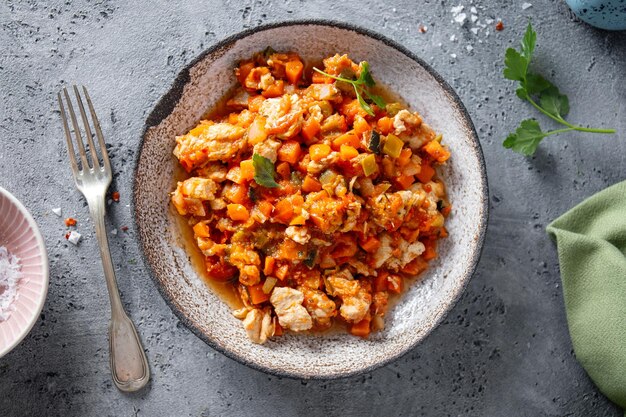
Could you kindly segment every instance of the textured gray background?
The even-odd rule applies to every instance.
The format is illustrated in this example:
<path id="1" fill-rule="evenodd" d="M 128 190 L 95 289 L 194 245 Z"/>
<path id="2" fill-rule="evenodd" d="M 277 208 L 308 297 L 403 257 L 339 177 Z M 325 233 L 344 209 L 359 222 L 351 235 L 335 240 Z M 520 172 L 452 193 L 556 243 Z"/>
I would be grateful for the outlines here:
<path id="1" fill-rule="evenodd" d="M 565 320 L 556 253 L 544 230 L 548 222 L 580 200 L 624 178 L 626 147 L 626 33 L 601 32 L 574 20 L 562 0 L 535 2 L 531 8 L 522 12 L 521 1 L 475 0 L 481 19 L 502 17 L 506 28 L 477 43 L 470 30 L 451 23 L 450 8 L 458 2 L 397 0 L 393 1 L 192 1 L 181 4 L 165 1 L 81 1 L 22 2 L 0 1 L 0 185 L 14 193 L 31 211 L 42 229 L 50 257 L 50 292 L 41 317 L 27 340 L 0 361 L 0 415 L 129 416 L 385 415 L 466 416 L 617 416 L 622 414 L 598 392 L 574 358 Z M 456 89 L 472 116 L 483 146 L 489 172 L 491 217 L 482 261 L 464 296 L 445 321 L 425 342 L 397 362 L 362 377 L 327 382 L 303 382 L 269 376 L 247 368 L 213 351 L 181 325 L 159 295 L 140 260 L 129 205 L 134 158 L 145 117 L 184 65 L 213 43 L 244 28 L 268 22 L 311 17 L 333 18 L 359 24 L 393 38 L 430 62 Z M 129 396 L 113 388 L 108 368 L 107 327 L 109 308 L 92 226 L 83 200 L 72 184 L 54 94 L 69 81 L 88 85 L 102 122 L 116 174 L 113 188 L 121 191 L 122 201 L 109 207 L 108 227 L 131 226 L 129 231 L 110 239 L 123 299 L 144 340 L 153 374 L 150 390 Z M 530 16 L 540 34 L 535 66 L 558 85 L 572 100 L 571 120 L 619 129 L 617 136 L 574 134 L 550 138 L 533 158 L 526 159 L 502 148 L 500 143 L 521 119 L 536 113 L 513 95 L 513 85 L 500 77 L 504 48 L 517 43 Z M 64 240 L 65 225 L 49 210 L 56 207 L 77 218 L 85 240 L 76 248 Z M 420 22 L 429 27 L 427 34 L 418 33 Z M 464 47 L 471 42 L 475 49 L 469 54 Z M 453 33 L 460 41 L 448 41 Z"/>

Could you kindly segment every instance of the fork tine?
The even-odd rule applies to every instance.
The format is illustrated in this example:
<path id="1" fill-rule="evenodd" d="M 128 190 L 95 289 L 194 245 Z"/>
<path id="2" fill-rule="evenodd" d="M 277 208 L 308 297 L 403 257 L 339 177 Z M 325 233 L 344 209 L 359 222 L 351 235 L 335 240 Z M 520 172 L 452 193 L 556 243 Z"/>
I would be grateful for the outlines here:
<path id="1" fill-rule="evenodd" d="M 67 104 L 75 135 L 77 142 L 78 148 L 83 170 L 87 170 L 90 168 L 86 157 L 86 154 L 82 138 L 80 131 L 73 108 L 69 95 L 65 86 L 63 89 Z"/>
<path id="2" fill-rule="evenodd" d="M 91 116 L 99 143 L 103 159 L 104 168 L 109 171 L 111 171 L 110 163 L 106 146 L 98 118 L 97 117 L 91 100 L 87 90 L 85 86 L 83 86 L 83 90 L 90 112 Z"/>
<path id="3" fill-rule="evenodd" d="M 62 97 L 59 91 L 58 98 L 59 106 L 65 134 L 68 150 L 68 154 L 70 158 L 70 162 L 73 173 L 77 175 L 79 171 L 75 155 L 74 147 L 72 141 L 70 132 L 64 107 Z"/>
<path id="4" fill-rule="evenodd" d="M 83 123 L 85 128 L 87 139 L 90 149 L 91 156 L 94 169 L 99 170 L 100 166 L 95 144 L 94 145 L 93 137 L 88 119 L 87 118 L 85 111 L 80 94 L 76 85 L 73 86 L 76 97 L 79 109 Z"/>

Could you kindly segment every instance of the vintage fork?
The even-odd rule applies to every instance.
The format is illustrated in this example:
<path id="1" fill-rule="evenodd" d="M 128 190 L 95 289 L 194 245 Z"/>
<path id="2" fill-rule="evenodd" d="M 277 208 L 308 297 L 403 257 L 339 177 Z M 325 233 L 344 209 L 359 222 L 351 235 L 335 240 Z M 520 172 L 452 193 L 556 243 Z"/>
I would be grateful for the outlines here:
<path id="1" fill-rule="evenodd" d="M 105 208 L 105 194 L 112 180 L 112 172 L 102 132 L 87 90 L 83 85 L 83 92 L 90 112 L 102 157 L 102 165 L 99 160 L 96 146 L 94 142 L 92 132 L 78 88 L 74 85 L 73 87 L 88 143 L 91 157 L 91 166 L 89 165 L 83 141 L 67 88 L 57 94 L 66 138 L 71 167 L 77 188 L 81 191 L 88 203 L 90 213 L 95 225 L 111 307 L 111 318 L 109 327 L 110 366 L 114 383 L 121 391 L 132 392 L 142 388 L 149 382 L 149 370 L 147 359 L 134 325 L 125 312 L 120 298 L 108 243 L 104 220 Z M 63 102 L 64 96 L 74 133 L 80 158 L 80 169 L 77 161 Z"/>

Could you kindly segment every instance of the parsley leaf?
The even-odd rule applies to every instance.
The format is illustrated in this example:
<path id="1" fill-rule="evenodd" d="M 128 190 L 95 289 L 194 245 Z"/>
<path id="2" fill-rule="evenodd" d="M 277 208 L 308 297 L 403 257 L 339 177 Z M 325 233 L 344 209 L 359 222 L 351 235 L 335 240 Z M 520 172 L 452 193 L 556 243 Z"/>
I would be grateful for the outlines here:
<path id="1" fill-rule="evenodd" d="M 540 75 L 528 71 L 535 48 L 537 35 L 529 21 L 521 43 L 521 47 L 519 51 L 513 48 L 508 48 L 505 53 L 503 75 L 506 79 L 518 81 L 519 86 L 516 90 L 516 95 L 521 99 L 527 101 L 542 113 L 557 122 L 566 126 L 566 128 L 543 132 L 538 122 L 533 119 L 524 120 L 513 134 L 509 135 L 503 143 L 504 147 L 527 156 L 532 155 L 543 138 L 555 134 L 571 131 L 578 131 L 596 133 L 615 133 L 615 129 L 604 129 L 588 128 L 567 122 L 564 118 L 569 112 L 569 100 L 567 96 L 561 93 L 557 87 Z"/>
<path id="2" fill-rule="evenodd" d="M 370 104 L 369 105 L 363 96 L 365 96 L 378 107 L 383 109 L 387 106 L 385 101 L 381 96 L 371 93 L 368 88 L 375 86 L 375 82 L 369 71 L 369 63 L 365 61 L 360 62 L 361 70 L 358 78 L 354 80 L 343 77 L 331 75 L 315 67 L 312 67 L 315 71 L 338 81 L 347 83 L 353 86 L 356 97 L 360 105 L 370 116 L 374 116 L 375 114 Z"/>
<path id="3" fill-rule="evenodd" d="M 527 156 L 532 155 L 543 138 L 547 136 L 543 131 L 542 133 L 539 123 L 533 119 L 528 119 L 523 121 L 514 133 L 509 135 L 503 143 L 504 147 Z"/>
<path id="4" fill-rule="evenodd" d="M 271 160 L 260 155 L 255 153 L 252 158 L 253 164 L 255 171 L 254 179 L 256 183 L 262 186 L 269 188 L 276 188 L 281 186 L 275 181 L 274 174 L 274 165 Z"/>
<path id="5" fill-rule="evenodd" d="M 542 92 L 540 98 L 540 104 L 542 108 L 552 115 L 562 119 L 564 117 L 569 113 L 569 101 L 567 96 L 560 93 L 557 87 L 551 85 L 551 87 Z"/>

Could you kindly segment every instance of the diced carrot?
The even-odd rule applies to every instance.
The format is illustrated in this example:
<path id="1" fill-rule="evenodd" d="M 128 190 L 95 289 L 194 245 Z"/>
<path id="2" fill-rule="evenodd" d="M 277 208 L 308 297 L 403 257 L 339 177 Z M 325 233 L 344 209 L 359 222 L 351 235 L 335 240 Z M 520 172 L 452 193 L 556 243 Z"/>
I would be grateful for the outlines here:
<path id="1" fill-rule="evenodd" d="M 439 141 L 435 140 L 426 143 L 423 147 L 423 149 L 437 161 L 441 163 L 446 161 L 450 156 L 450 152 L 441 145 Z"/>
<path id="2" fill-rule="evenodd" d="M 361 242 L 360 246 L 367 252 L 371 253 L 376 251 L 380 246 L 380 240 L 378 239 L 374 236 L 369 236 L 365 241 Z"/>
<path id="3" fill-rule="evenodd" d="M 305 139 L 309 141 L 313 139 L 319 132 L 321 128 L 321 126 L 318 120 L 313 118 L 309 118 L 304 124 L 302 128 L 302 135 Z"/>
<path id="4" fill-rule="evenodd" d="M 285 264 L 283 264 L 275 270 L 275 276 L 282 281 L 283 280 L 287 277 L 289 270 L 289 266 Z"/>
<path id="5" fill-rule="evenodd" d="M 286 76 L 288 80 L 292 84 L 296 85 L 302 76 L 304 67 L 303 63 L 299 60 L 293 60 L 286 63 L 285 66 Z"/>
<path id="6" fill-rule="evenodd" d="M 347 122 L 351 125 L 354 121 L 356 116 L 366 117 L 367 113 L 361 106 L 357 99 L 346 99 L 340 107 L 340 113 L 346 116 Z"/>
<path id="7" fill-rule="evenodd" d="M 303 251 L 304 246 L 298 243 L 297 243 L 290 239 L 285 239 L 279 247 L 278 254 L 278 258 L 291 261 L 301 258 L 301 254 Z"/>
<path id="8" fill-rule="evenodd" d="M 445 238 L 449 236 L 449 234 L 446 228 L 445 227 L 441 227 L 439 233 L 439 237 L 441 238 Z"/>
<path id="9" fill-rule="evenodd" d="M 248 98 L 248 109 L 252 112 L 258 112 L 260 109 L 262 103 L 263 103 L 265 99 L 266 98 L 261 95 L 255 95 L 257 96 L 252 96 Z"/>
<path id="10" fill-rule="evenodd" d="M 363 116 L 357 115 L 354 119 L 353 126 L 354 132 L 358 135 L 359 135 L 366 132 L 371 129 L 370 126 Z"/>
<path id="11" fill-rule="evenodd" d="M 315 144 L 310 146 L 309 151 L 310 156 L 312 161 L 319 161 L 330 154 L 331 150 L 330 146 L 326 144 Z"/>
<path id="12" fill-rule="evenodd" d="M 394 293 L 399 294 L 403 291 L 404 287 L 403 279 L 400 275 L 392 274 L 387 277 L 387 288 L 390 292 Z"/>
<path id="13" fill-rule="evenodd" d="M 334 81 L 333 79 L 315 71 L 312 74 L 312 83 L 317 84 L 329 84 L 333 82 Z"/>
<path id="14" fill-rule="evenodd" d="M 284 179 L 289 179 L 290 177 L 291 171 L 288 162 L 280 162 L 276 167 L 276 171 L 280 177 L 281 176 Z"/>
<path id="15" fill-rule="evenodd" d="M 415 259 L 404 266 L 401 270 L 403 273 L 415 276 L 419 274 L 424 271 L 428 267 L 428 263 L 420 256 Z"/>
<path id="16" fill-rule="evenodd" d="M 414 182 L 415 181 L 414 176 L 410 175 L 401 175 L 393 179 L 397 184 L 401 186 L 401 188 L 405 190 L 409 188 Z"/>
<path id="17" fill-rule="evenodd" d="M 237 271 L 236 267 L 226 262 L 222 257 L 218 256 L 206 256 L 205 259 L 205 265 L 207 273 L 210 279 L 217 281 L 227 281 L 233 277 Z"/>
<path id="18" fill-rule="evenodd" d="M 248 196 L 248 187 L 244 184 L 227 184 L 223 189 L 223 193 L 224 197 L 233 203 L 242 204 L 247 200 Z"/>
<path id="19" fill-rule="evenodd" d="M 292 219 L 294 220 L 291 220 L 290 225 L 303 225 L 306 223 L 306 219 L 305 217 L 301 215 L 297 215 L 297 216 Z"/>
<path id="20" fill-rule="evenodd" d="M 289 199 L 283 199 L 278 202 L 275 206 L 274 215 L 273 214 L 274 219 L 282 223 L 287 224 L 290 222 L 294 215 L 294 211 L 292 203 Z"/>
<path id="21" fill-rule="evenodd" d="M 64 220 L 65 224 L 67 227 L 74 226 L 77 224 L 77 220 L 73 218 L 69 217 L 71 218 L 67 218 Z"/>
<path id="22" fill-rule="evenodd" d="M 260 304 L 270 299 L 270 295 L 263 292 L 263 284 L 255 284 L 257 285 L 248 286 L 247 288 L 252 304 Z"/>
<path id="23" fill-rule="evenodd" d="M 340 150 L 340 158 L 347 161 L 359 155 L 359 152 L 354 147 L 347 145 L 341 145 Z"/>
<path id="24" fill-rule="evenodd" d="M 119 202 L 120 200 L 120 193 L 118 191 L 114 191 L 111 195 L 111 199 L 115 202 Z"/>
<path id="25" fill-rule="evenodd" d="M 402 167 L 406 166 L 408 162 L 409 162 L 412 155 L 412 151 L 409 147 L 404 147 L 401 152 L 400 155 L 396 160 L 398 166 Z"/>
<path id="26" fill-rule="evenodd" d="M 249 211 L 241 204 L 227 204 L 227 213 L 229 217 L 233 220 L 240 221 L 244 221 L 248 220 L 249 216 Z"/>
<path id="27" fill-rule="evenodd" d="M 277 156 L 279 161 L 283 161 L 287 162 L 291 164 L 296 164 L 299 160 L 301 156 L 302 152 L 301 148 L 300 143 L 294 140 L 287 140 L 289 141 L 284 141 L 278 151 Z"/>
<path id="28" fill-rule="evenodd" d="M 258 116 L 253 122 L 248 129 L 248 142 L 250 145 L 254 145 L 263 141 L 266 139 L 268 134 L 265 128 L 265 118 Z"/>
<path id="29" fill-rule="evenodd" d="M 255 171 L 252 159 L 247 159 L 249 160 L 244 160 L 240 162 L 240 174 L 242 179 L 245 180 L 250 180 L 254 179 Z"/>
<path id="30" fill-rule="evenodd" d="M 276 261 L 274 257 L 268 256 L 265 259 L 263 273 L 267 276 L 272 275 Z"/>
<path id="31" fill-rule="evenodd" d="M 362 145 L 357 135 L 353 133 L 349 132 L 339 136 L 331 142 L 335 151 L 340 149 L 341 145 L 347 145 L 351 146 L 355 148 L 358 148 Z"/>
<path id="32" fill-rule="evenodd" d="M 375 277 L 374 282 L 374 291 L 377 292 L 383 291 L 387 290 L 387 278 L 390 274 L 386 271 L 379 271 L 377 276 Z"/>
<path id="33" fill-rule="evenodd" d="M 423 242 L 425 246 L 425 250 L 423 254 L 422 255 L 423 259 L 427 261 L 433 259 L 437 257 L 436 246 L 436 241 L 434 240 L 428 239 Z"/>
<path id="34" fill-rule="evenodd" d="M 435 173 L 435 171 L 429 163 L 424 161 L 421 166 L 421 167 L 420 171 L 416 176 L 420 182 L 424 183 L 424 184 L 430 181 L 433 177 Z"/>
<path id="35" fill-rule="evenodd" d="M 268 201 L 262 200 L 264 201 L 259 201 L 257 204 L 257 208 L 262 212 L 265 217 L 270 217 L 274 208 L 272 204 Z"/>
<path id="36" fill-rule="evenodd" d="M 241 174 L 241 170 L 239 166 L 233 166 L 228 172 L 226 176 L 227 179 L 238 184 L 243 184 L 244 180 Z"/>
<path id="37" fill-rule="evenodd" d="M 208 226 L 205 222 L 200 222 L 195 225 L 194 225 L 193 229 L 195 236 L 205 238 L 209 238 L 210 236 L 210 230 Z"/>
<path id="38" fill-rule="evenodd" d="M 236 76 L 241 85 L 245 85 L 245 81 L 248 75 L 254 67 L 254 63 L 252 61 L 248 61 L 246 62 L 242 62 L 236 70 Z"/>
<path id="39" fill-rule="evenodd" d="M 371 332 L 370 326 L 371 318 L 366 318 L 354 324 L 350 328 L 350 333 L 353 335 L 358 336 L 362 338 L 367 338 Z"/>
<path id="40" fill-rule="evenodd" d="M 394 130 L 393 123 L 393 119 L 390 118 L 385 116 L 385 117 L 380 118 L 377 122 L 378 129 L 379 129 L 382 134 L 386 135 L 390 133 Z"/>
<path id="41" fill-rule="evenodd" d="M 309 175 L 307 175 L 304 179 L 302 185 L 302 191 L 307 192 L 307 193 L 321 191 L 322 187 L 321 183 Z"/>
<path id="42" fill-rule="evenodd" d="M 239 118 L 237 113 L 230 113 L 228 116 L 228 121 L 229 123 L 234 125 L 238 123 Z"/>
<path id="43" fill-rule="evenodd" d="M 284 81 L 282 80 L 276 80 L 275 82 L 262 92 L 262 96 L 266 98 L 272 98 L 281 96 L 284 92 Z"/>
<path id="44" fill-rule="evenodd" d="M 441 211 L 442 215 L 445 217 L 449 216 L 450 212 L 451 212 L 452 206 L 445 206 L 447 207 L 443 207 Z"/>

